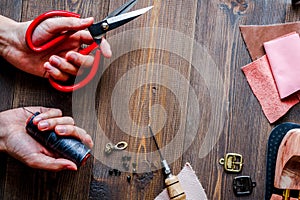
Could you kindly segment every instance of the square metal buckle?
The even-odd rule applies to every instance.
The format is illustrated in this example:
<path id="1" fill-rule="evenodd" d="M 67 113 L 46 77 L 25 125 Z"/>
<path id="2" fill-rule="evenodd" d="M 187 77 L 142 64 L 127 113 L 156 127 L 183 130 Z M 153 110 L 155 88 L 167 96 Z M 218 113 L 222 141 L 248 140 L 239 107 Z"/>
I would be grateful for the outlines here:
<path id="1" fill-rule="evenodd" d="M 235 195 L 240 196 L 249 195 L 251 194 L 254 187 L 256 187 L 256 182 L 252 182 L 251 177 L 249 176 L 237 176 L 239 177 L 235 177 L 233 181 L 233 190 L 235 194 Z"/>
<path id="2" fill-rule="evenodd" d="M 243 165 L 243 159 L 242 155 L 235 153 L 229 153 L 227 154 L 226 154 L 225 158 L 221 158 L 219 161 L 220 164 L 224 166 L 225 171 L 233 173 L 237 173 L 241 172 Z"/>

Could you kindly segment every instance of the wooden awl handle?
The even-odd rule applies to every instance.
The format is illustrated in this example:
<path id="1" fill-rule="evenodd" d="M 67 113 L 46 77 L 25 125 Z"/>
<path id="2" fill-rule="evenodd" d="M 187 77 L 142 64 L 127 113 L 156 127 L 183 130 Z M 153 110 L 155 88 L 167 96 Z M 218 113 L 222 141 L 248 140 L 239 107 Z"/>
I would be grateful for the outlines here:
<path id="1" fill-rule="evenodd" d="M 180 184 L 179 179 L 175 176 L 172 175 L 166 179 L 165 180 L 166 187 L 170 198 L 172 200 L 186 200 L 186 195 Z"/>

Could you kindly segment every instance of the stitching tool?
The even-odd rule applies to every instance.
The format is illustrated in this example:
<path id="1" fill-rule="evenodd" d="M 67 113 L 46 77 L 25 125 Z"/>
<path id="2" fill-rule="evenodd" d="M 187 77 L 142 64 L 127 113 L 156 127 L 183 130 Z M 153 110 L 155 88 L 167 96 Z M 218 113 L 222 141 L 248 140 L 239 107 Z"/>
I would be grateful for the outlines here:
<path id="1" fill-rule="evenodd" d="M 163 172 L 166 178 L 165 181 L 166 186 L 170 199 L 175 200 L 184 200 L 186 199 L 186 195 L 180 184 L 178 177 L 172 174 L 171 170 L 167 162 L 163 157 L 161 153 L 157 142 L 153 133 L 152 129 L 150 125 L 148 125 L 150 132 L 152 138 L 153 138 L 155 145 L 156 146 L 160 156 L 162 165 L 163 167 Z"/>
<path id="2" fill-rule="evenodd" d="M 130 12 L 127 12 L 136 4 L 137 0 L 130 0 L 118 8 L 111 13 L 105 18 L 101 21 L 90 26 L 88 29 L 93 38 L 95 42 L 89 46 L 79 51 L 82 55 L 87 55 L 95 49 L 97 49 L 95 53 L 94 62 L 92 66 L 88 75 L 80 82 L 70 86 L 62 85 L 50 77 L 49 80 L 50 84 L 56 89 L 63 92 L 71 92 L 78 89 L 83 87 L 89 83 L 93 78 L 97 72 L 99 66 L 100 58 L 100 51 L 99 46 L 103 37 L 107 34 L 106 33 L 127 23 L 149 11 L 153 6 L 148 7 Z M 66 11 L 58 10 L 54 10 L 45 13 L 37 17 L 29 26 L 26 32 L 26 36 L 25 37 L 28 47 L 32 50 L 36 52 L 41 52 L 54 47 L 58 45 L 63 41 L 65 41 L 68 37 L 74 33 L 74 31 L 69 31 L 62 33 L 57 37 L 46 43 L 40 46 L 35 46 L 32 41 L 32 35 L 37 26 L 38 26 L 44 21 L 49 18 L 58 17 L 74 17 L 78 18 L 81 16 L 79 14 Z"/>

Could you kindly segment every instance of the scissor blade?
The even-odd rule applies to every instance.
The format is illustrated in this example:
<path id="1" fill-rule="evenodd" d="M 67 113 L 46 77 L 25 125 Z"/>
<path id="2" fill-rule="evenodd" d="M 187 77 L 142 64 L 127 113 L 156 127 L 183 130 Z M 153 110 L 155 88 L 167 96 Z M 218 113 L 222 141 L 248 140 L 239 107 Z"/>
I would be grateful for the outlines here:
<path id="1" fill-rule="evenodd" d="M 152 6 L 150 6 L 145 8 L 137 10 L 127 13 L 123 14 L 113 17 L 107 19 L 107 22 L 111 30 L 118 27 L 123 25 L 147 12 L 154 7 Z"/>
<path id="2" fill-rule="evenodd" d="M 98 44 L 101 42 L 101 38 L 109 31 L 119 27 L 123 25 L 140 16 L 148 11 L 154 7 L 152 6 L 145 8 L 134 11 L 109 18 L 100 22 L 96 24 L 94 24 L 88 28 L 91 34 L 94 39 Z"/>
<path id="3" fill-rule="evenodd" d="M 124 4 L 109 14 L 105 19 L 105 20 L 112 17 L 128 12 L 137 2 L 139 0 L 130 0 Z"/>

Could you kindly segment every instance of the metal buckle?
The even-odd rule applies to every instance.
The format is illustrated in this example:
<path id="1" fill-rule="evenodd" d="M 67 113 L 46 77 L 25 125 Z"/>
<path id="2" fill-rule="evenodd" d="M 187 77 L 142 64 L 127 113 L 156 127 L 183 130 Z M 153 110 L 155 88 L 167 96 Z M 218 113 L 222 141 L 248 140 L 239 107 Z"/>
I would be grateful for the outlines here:
<path id="1" fill-rule="evenodd" d="M 225 171 L 233 173 L 237 173 L 241 172 L 243 165 L 243 159 L 242 155 L 235 153 L 230 153 L 226 154 L 225 158 L 221 158 L 219 161 L 219 164 L 223 165 L 225 170 Z"/>
<path id="2" fill-rule="evenodd" d="M 235 194 L 235 195 L 240 196 L 249 195 L 251 194 L 254 187 L 256 187 L 256 182 L 252 182 L 251 177 L 249 176 L 237 176 L 239 177 L 235 177 L 233 181 L 233 190 Z"/>

